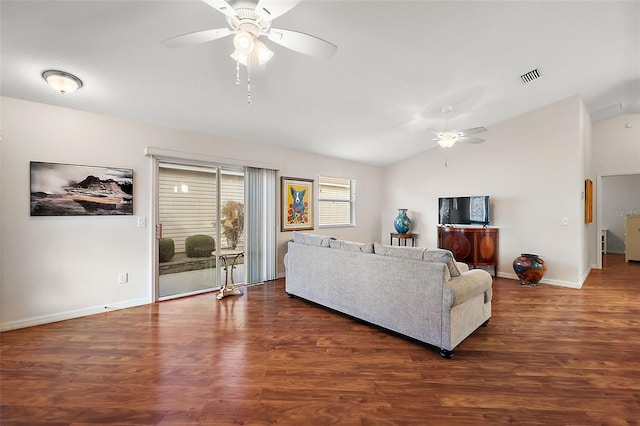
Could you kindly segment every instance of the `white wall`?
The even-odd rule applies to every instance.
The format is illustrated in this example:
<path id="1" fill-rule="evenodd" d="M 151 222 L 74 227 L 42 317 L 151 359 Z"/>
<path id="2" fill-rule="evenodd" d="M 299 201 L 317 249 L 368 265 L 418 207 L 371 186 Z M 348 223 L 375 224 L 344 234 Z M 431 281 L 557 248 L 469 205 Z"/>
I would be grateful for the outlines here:
<path id="1" fill-rule="evenodd" d="M 640 173 L 640 114 L 626 114 L 593 124 L 592 134 L 593 142 L 592 153 L 594 173 L 608 175 L 635 173 Z"/>
<path id="2" fill-rule="evenodd" d="M 592 183 L 596 181 L 596 177 L 593 171 L 592 164 L 592 136 L 591 132 L 592 126 L 590 115 L 583 102 L 580 102 L 579 118 L 580 144 L 582 164 L 581 173 L 581 179 L 584 183 L 581 192 L 583 225 L 579 243 L 582 250 L 577 269 L 580 276 L 580 287 L 586 279 L 588 274 L 592 268 L 597 266 L 596 256 L 600 254 L 600 239 L 597 235 L 597 225 L 593 219 L 596 215 L 596 206 L 592 198 L 592 204 L 591 208 L 592 220 L 590 223 L 585 223 L 586 213 L 586 205 L 585 201 L 586 193 L 586 179 L 590 179 Z"/>
<path id="3" fill-rule="evenodd" d="M 586 136 L 582 122 L 583 104 L 578 95 L 492 126 L 481 136 L 487 141 L 478 145 L 458 143 L 451 149 L 434 148 L 385 169 L 384 182 L 381 238 L 388 239 L 398 207 L 408 208 L 408 214 L 413 221 L 412 232 L 418 233 L 419 245 L 433 247 L 437 246 L 437 199 L 441 196 L 486 195 L 491 197 L 491 225 L 500 227 L 498 275 L 516 279 L 512 266 L 513 260 L 521 253 L 536 253 L 546 261 L 548 269 L 543 282 L 579 288 L 586 273 L 583 264 L 584 202 L 582 198 L 584 183 L 583 140 Z M 562 218 L 567 218 L 568 226 L 562 226 Z M 445 168 L 445 154 L 448 164 Z"/>
<path id="4" fill-rule="evenodd" d="M 0 176 L 1 196 L 1 323 L 2 330 L 27 326 L 105 311 L 105 307 L 124 307 L 151 302 L 153 274 L 151 268 L 152 227 L 137 228 L 137 217 L 151 218 L 151 159 L 143 154 L 145 147 L 154 147 L 254 163 L 268 163 L 280 168 L 280 175 L 316 179 L 319 172 L 343 175 L 357 179 L 357 227 L 331 229 L 318 231 L 341 238 L 365 241 L 375 240 L 380 234 L 380 202 L 381 168 L 288 150 L 139 123 L 128 120 L 3 97 L 1 101 L 2 137 L 1 172 Z M 134 217 L 29 217 L 29 161 L 39 161 L 132 168 L 134 172 Z M 283 274 L 283 259 L 287 242 L 293 234 L 283 231 L 279 236 L 279 275 Z M 117 284 L 118 272 L 129 272 L 129 284 Z"/>

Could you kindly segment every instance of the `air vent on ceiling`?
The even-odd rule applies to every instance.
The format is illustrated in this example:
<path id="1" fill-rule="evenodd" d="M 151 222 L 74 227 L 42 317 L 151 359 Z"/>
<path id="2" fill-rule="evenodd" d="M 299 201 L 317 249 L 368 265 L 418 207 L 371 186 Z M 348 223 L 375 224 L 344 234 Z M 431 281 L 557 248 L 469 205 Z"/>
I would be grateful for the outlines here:
<path id="1" fill-rule="evenodd" d="M 521 74 L 521 78 L 524 83 L 528 83 L 537 79 L 541 77 L 541 75 L 539 69 L 535 69 L 533 70 L 528 72 L 522 75 Z"/>

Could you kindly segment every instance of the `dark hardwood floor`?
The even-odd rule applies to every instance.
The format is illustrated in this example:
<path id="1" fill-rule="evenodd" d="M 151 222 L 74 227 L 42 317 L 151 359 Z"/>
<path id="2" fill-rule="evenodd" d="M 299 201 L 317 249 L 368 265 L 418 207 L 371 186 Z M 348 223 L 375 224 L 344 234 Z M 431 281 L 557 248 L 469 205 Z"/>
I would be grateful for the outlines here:
<path id="1" fill-rule="evenodd" d="M 1 421 L 3 425 L 177 424 L 392 425 L 396 424 L 437 425 L 640 425 L 640 263 L 626 264 L 622 255 L 607 255 L 604 269 L 592 271 L 582 290 L 543 285 L 528 288 L 508 279 L 494 278 L 493 316 L 488 327 L 479 329 L 456 348 L 454 359 L 443 360 L 436 350 L 285 295 L 283 279 L 244 290 L 246 295 L 217 300 L 212 293 L 9 332 L 1 333 Z"/>

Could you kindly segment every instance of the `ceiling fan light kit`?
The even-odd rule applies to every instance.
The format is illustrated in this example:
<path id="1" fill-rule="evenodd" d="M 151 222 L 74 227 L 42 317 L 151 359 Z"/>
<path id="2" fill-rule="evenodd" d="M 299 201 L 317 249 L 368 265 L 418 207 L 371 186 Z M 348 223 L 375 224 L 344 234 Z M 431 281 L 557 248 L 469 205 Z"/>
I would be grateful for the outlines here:
<path id="1" fill-rule="evenodd" d="M 254 50 L 256 54 L 259 65 L 263 65 L 269 61 L 273 57 L 274 53 L 262 42 L 258 40 L 255 44 Z"/>
<path id="2" fill-rule="evenodd" d="M 457 136 L 450 134 L 440 134 L 438 137 L 437 141 L 440 146 L 444 148 L 449 148 L 453 146 L 457 141 Z"/>
<path id="3" fill-rule="evenodd" d="M 272 58 L 274 54 L 263 42 L 250 39 L 247 42 L 247 38 L 239 38 L 245 33 L 239 33 L 234 39 L 234 45 L 236 48 L 230 56 L 237 62 L 247 67 L 250 65 L 250 58 L 253 53 L 255 56 L 259 65 L 264 65 Z"/>
<path id="4" fill-rule="evenodd" d="M 248 66 L 249 62 L 249 55 L 246 54 L 241 52 L 236 49 L 230 56 L 239 64 L 243 65 Z M 238 78 L 237 82 L 239 85 L 239 75 Z"/>
<path id="5" fill-rule="evenodd" d="M 255 37 L 251 33 L 247 32 L 240 32 L 235 35 L 234 40 L 234 45 L 237 50 L 242 53 L 246 55 L 250 55 L 254 49 L 255 41 L 254 43 Z"/>
<path id="6" fill-rule="evenodd" d="M 248 2 L 237 2 L 239 7 L 235 10 L 226 0 L 202 0 L 208 5 L 225 15 L 229 28 L 223 28 L 193 32 L 162 41 L 167 47 L 176 47 L 213 41 L 234 34 L 234 52 L 230 55 L 236 62 L 236 83 L 240 84 L 240 64 L 244 65 L 247 69 L 247 81 L 248 101 L 251 105 L 250 78 L 250 70 L 252 55 L 260 65 L 266 64 L 274 56 L 274 52 L 269 49 L 260 38 L 264 36 L 269 40 L 291 50 L 312 56 L 331 57 L 338 48 L 333 44 L 314 36 L 295 31 L 271 28 L 272 20 L 286 13 L 298 4 L 302 0 L 258 0 L 254 8 L 247 7 Z"/>

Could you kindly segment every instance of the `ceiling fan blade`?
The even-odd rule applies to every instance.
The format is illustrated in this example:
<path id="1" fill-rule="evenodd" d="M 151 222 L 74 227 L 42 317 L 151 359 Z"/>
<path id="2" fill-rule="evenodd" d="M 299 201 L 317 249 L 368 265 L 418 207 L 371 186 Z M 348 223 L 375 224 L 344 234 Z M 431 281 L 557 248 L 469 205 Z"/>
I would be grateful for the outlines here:
<path id="1" fill-rule="evenodd" d="M 464 130 L 457 132 L 459 134 L 463 136 L 472 135 L 470 134 L 475 134 L 487 131 L 488 129 L 484 127 L 475 127 L 477 128 L 473 128 Z"/>
<path id="2" fill-rule="evenodd" d="M 268 34 L 268 39 L 274 42 L 294 51 L 312 56 L 329 58 L 335 54 L 338 46 L 314 36 L 299 32 L 290 30 L 271 28 Z"/>
<path id="3" fill-rule="evenodd" d="M 478 138 L 476 138 L 462 137 L 458 140 L 465 143 L 475 144 L 479 144 L 484 142 L 486 140 Z"/>
<path id="4" fill-rule="evenodd" d="M 226 1 L 222 0 L 202 0 L 207 4 L 221 13 L 227 16 L 232 17 L 237 16 L 237 14 L 233 8 L 233 7 L 229 5 Z"/>
<path id="5" fill-rule="evenodd" d="M 286 13 L 296 6 L 302 0 L 260 0 L 256 6 L 255 11 L 259 14 L 264 16 L 268 16 L 270 20 L 274 19 Z"/>
<path id="6" fill-rule="evenodd" d="M 229 28 L 221 28 L 217 29 L 213 29 L 195 32 L 182 35 L 167 39 L 162 42 L 166 47 L 178 47 L 208 42 L 225 37 L 233 33 Z"/>

